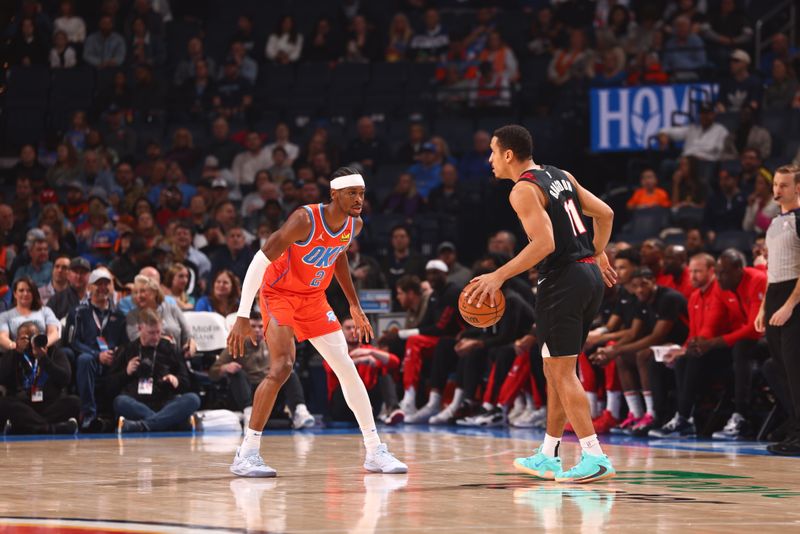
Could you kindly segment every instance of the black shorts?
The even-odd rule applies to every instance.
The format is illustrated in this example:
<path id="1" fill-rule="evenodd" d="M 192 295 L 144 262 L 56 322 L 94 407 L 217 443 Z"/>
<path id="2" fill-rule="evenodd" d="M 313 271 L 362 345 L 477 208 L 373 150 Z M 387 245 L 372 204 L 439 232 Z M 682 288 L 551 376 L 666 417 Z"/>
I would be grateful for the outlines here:
<path id="1" fill-rule="evenodd" d="M 573 262 L 563 268 L 540 275 L 536 303 L 536 333 L 542 357 L 573 356 L 581 352 L 592 323 L 599 311 L 604 293 L 604 286 L 598 266 L 593 263 Z"/>

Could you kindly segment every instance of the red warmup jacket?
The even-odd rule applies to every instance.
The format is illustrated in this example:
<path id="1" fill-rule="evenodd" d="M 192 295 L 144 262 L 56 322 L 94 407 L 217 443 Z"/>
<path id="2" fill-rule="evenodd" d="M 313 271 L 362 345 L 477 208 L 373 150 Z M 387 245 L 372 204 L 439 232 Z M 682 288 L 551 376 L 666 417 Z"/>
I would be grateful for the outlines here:
<path id="1" fill-rule="evenodd" d="M 741 281 L 733 293 L 736 298 L 736 303 L 740 313 L 744 318 L 744 323 L 737 328 L 723 335 L 722 338 L 729 347 L 742 340 L 757 340 L 763 335 L 755 330 L 754 322 L 765 295 L 767 284 L 767 277 L 764 271 L 757 268 L 745 267 Z"/>
<path id="2" fill-rule="evenodd" d="M 704 292 L 698 288 L 691 295 L 688 306 L 689 320 L 689 334 L 687 340 L 697 337 L 712 339 L 723 335 L 741 326 L 745 319 L 740 310 L 736 300 L 731 293 L 722 290 L 715 279 Z"/>
<path id="3" fill-rule="evenodd" d="M 685 267 L 683 271 L 680 275 L 680 281 L 676 280 L 673 275 L 662 272 L 656 276 L 656 284 L 665 287 L 673 289 L 681 293 L 689 300 L 696 289 L 692 285 L 688 267 Z"/>
<path id="4" fill-rule="evenodd" d="M 375 365 L 365 364 L 357 364 L 356 367 L 358 373 L 368 391 L 377 386 L 379 376 L 396 372 L 400 366 L 400 359 L 395 355 L 389 352 L 389 360 L 386 365 L 376 359 Z M 328 400 L 330 401 L 336 389 L 340 384 L 336 375 L 326 361 L 323 360 L 323 364 L 327 377 L 327 382 Z M 378 349 L 378 348 L 368 344 L 360 344 L 358 348 Z"/>

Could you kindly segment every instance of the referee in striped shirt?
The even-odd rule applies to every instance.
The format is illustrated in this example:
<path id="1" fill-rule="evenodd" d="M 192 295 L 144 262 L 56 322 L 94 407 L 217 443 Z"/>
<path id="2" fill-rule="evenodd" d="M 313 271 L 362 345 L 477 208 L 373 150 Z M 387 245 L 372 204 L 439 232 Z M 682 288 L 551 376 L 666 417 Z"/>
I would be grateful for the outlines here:
<path id="1" fill-rule="evenodd" d="M 787 386 L 792 405 L 788 407 L 792 421 L 792 428 L 784 441 L 769 445 L 766 449 L 775 455 L 800 456 L 800 305 L 800 227 L 800 166 L 783 166 L 775 172 L 773 187 L 774 200 L 780 205 L 780 213 L 772 220 L 766 235 L 768 254 L 767 276 L 768 280 L 767 293 L 755 322 L 756 331 L 765 332 L 771 356 L 776 362 L 786 378 Z"/>

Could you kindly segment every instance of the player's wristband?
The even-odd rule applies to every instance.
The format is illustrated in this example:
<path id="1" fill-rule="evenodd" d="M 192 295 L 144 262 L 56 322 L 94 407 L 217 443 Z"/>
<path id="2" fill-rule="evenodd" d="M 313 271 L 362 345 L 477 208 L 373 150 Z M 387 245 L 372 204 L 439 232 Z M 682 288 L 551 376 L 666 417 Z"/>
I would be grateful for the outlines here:
<path id="1" fill-rule="evenodd" d="M 254 256 L 249 266 L 242 285 L 241 297 L 237 317 L 250 318 L 253 302 L 262 284 L 264 274 L 267 268 L 271 263 L 262 250 L 259 250 Z"/>
<path id="2" fill-rule="evenodd" d="M 399 330 L 398 333 L 398 337 L 401 339 L 406 339 L 410 337 L 415 335 L 419 335 L 420 331 L 416 328 L 412 329 L 407 329 Z"/>
<path id="3" fill-rule="evenodd" d="M 598 334 L 602 335 L 608 333 L 609 331 L 609 329 L 605 326 L 600 326 L 602 327 L 598 327 L 597 330 Z"/>

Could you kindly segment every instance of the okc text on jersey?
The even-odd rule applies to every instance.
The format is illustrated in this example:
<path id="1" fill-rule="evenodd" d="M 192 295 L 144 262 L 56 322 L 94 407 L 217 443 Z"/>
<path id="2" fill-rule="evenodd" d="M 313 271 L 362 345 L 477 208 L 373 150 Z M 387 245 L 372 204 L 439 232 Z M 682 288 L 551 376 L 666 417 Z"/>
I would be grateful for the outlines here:
<path id="1" fill-rule="evenodd" d="M 311 265 L 317 268 L 327 268 L 333 265 L 340 253 L 346 249 L 346 246 L 328 247 L 316 246 L 301 259 L 306 264 Z"/>

